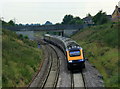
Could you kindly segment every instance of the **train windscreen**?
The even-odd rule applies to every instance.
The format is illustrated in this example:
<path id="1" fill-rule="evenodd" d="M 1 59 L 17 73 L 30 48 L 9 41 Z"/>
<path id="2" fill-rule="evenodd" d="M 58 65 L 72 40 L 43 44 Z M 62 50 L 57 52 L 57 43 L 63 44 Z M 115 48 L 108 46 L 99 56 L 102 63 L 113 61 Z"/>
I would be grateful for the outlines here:
<path id="1" fill-rule="evenodd" d="M 79 56 L 80 56 L 80 50 L 73 50 L 69 52 L 70 57 Z"/>

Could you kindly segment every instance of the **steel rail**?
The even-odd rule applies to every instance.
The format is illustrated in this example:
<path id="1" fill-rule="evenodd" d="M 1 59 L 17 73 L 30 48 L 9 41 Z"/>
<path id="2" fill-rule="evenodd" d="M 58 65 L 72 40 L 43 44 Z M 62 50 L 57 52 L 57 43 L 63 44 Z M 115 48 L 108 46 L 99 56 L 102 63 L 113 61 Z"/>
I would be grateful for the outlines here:
<path id="1" fill-rule="evenodd" d="M 71 89 L 75 89 L 78 88 L 82 89 L 86 89 L 84 78 L 83 73 L 82 75 L 82 71 L 80 72 L 76 72 L 75 74 L 72 70 L 71 72 Z"/>
<path id="2" fill-rule="evenodd" d="M 37 88 L 42 89 L 43 89 L 47 87 L 50 87 L 53 89 L 56 87 L 59 75 L 59 67 L 60 69 L 59 65 L 60 67 L 59 59 L 58 55 L 54 47 L 50 45 L 46 45 L 45 48 L 45 52 L 44 52 L 46 57 L 42 66 L 41 71 L 39 71 L 39 73 L 35 76 L 34 81 L 33 79 L 30 85 L 29 85 L 27 89 L 34 87 L 35 89 L 39 89 Z M 49 86 L 46 85 L 48 84 L 51 83 Z M 55 80 L 52 80 L 52 76 L 53 78 Z"/>
<path id="3" fill-rule="evenodd" d="M 59 68 L 60 64 L 59 63 L 59 59 L 57 58 L 59 58 L 57 53 L 55 49 L 52 45 L 49 45 L 49 46 L 51 50 L 49 50 L 50 56 L 51 65 L 50 66 L 49 71 L 45 80 L 44 81 L 43 85 L 42 85 L 41 89 L 43 89 L 47 87 L 54 89 L 56 88 L 54 87 L 56 87 L 59 75 Z"/>

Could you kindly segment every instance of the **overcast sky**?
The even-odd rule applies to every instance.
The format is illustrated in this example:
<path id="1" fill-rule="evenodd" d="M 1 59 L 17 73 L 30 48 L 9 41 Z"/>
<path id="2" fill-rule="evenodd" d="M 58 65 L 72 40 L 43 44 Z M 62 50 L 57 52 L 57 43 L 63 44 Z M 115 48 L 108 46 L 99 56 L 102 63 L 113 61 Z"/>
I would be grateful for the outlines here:
<path id="1" fill-rule="evenodd" d="M 118 5 L 118 3 L 120 0 L 0 0 L 1 4 L 0 2 L 0 17 L 4 17 L 5 22 L 6 21 L 10 21 L 8 20 L 13 19 L 15 18 L 17 23 L 24 23 L 22 24 L 31 23 L 38 23 L 43 24 L 47 21 L 54 23 L 62 22 L 63 17 L 67 14 L 70 14 L 74 16 L 78 16 L 82 18 L 86 16 L 86 14 L 91 13 L 89 14 L 94 15 L 100 10 L 102 10 L 108 14 L 112 14 L 114 10 L 116 5 Z"/>

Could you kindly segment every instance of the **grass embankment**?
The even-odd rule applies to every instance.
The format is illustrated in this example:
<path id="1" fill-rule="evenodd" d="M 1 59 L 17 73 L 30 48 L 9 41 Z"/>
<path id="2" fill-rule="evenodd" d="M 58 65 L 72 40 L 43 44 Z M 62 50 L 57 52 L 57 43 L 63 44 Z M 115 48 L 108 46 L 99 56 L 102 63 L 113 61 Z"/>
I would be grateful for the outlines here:
<path id="1" fill-rule="evenodd" d="M 37 48 L 37 43 L 35 41 L 31 41 L 26 38 L 27 37 L 17 36 L 14 32 L 7 30 L 3 29 L 2 32 L 2 68 L 3 66 L 2 71 L 2 86 L 5 87 L 23 87 L 27 85 L 32 79 L 32 78 L 37 70 L 41 62 L 41 59 L 43 59 L 43 54 L 42 50 Z"/>
<path id="2" fill-rule="evenodd" d="M 118 27 L 120 30 L 120 24 L 118 25 L 119 24 L 114 24 L 108 23 L 110 24 L 106 24 L 97 26 L 90 27 L 85 29 L 83 29 L 79 32 L 76 34 L 72 36 L 72 39 L 76 40 L 85 51 L 85 55 L 89 60 L 100 72 L 103 76 L 103 79 L 105 83 L 106 88 L 107 87 L 118 87 L 118 83 L 120 86 L 120 81 L 118 79 L 119 75 L 118 74 L 118 66 L 120 66 L 120 60 L 118 63 Z"/>

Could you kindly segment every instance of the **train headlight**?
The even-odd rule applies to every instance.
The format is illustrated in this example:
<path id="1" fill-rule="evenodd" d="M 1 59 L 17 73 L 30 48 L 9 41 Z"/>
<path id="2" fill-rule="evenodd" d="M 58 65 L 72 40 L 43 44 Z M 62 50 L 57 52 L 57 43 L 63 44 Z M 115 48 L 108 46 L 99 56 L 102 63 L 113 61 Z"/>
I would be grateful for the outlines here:
<path id="1" fill-rule="evenodd" d="M 72 46 L 72 48 L 76 48 L 76 46 Z"/>
<path id="2" fill-rule="evenodd" d="M 71 49 L 71 47 L 67 48 L 70 49 Z"/>
<path id="3" fill-rule="evenodd" d="M 67 61 L 70 63 L 72 63 L 72 60 L 69 60 L 71 61 Z"/>

